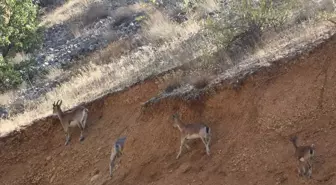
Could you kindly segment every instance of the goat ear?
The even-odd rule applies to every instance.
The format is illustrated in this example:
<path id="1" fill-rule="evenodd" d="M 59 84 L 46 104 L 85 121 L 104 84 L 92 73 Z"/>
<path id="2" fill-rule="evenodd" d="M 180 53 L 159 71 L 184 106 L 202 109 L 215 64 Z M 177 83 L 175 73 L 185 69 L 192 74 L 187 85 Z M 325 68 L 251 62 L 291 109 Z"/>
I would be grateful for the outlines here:
<path id="1" fill-rule="evenodd" d="M 59 105 L 63 104 L 62 103 L 62 100 L 61 99 Z"/>

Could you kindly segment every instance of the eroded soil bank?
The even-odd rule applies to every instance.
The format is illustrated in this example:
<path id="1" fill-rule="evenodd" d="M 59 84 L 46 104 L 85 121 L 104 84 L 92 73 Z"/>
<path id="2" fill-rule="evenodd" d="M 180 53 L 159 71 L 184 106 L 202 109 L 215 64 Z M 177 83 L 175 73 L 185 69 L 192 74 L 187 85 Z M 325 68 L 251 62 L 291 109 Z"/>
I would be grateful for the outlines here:
<path id="1" fill-rule="evenodd" d="M 154 79 L 135 86 L 124 92 L 98 100 L 89 105 L 89 125 L 85 140 L 81 145 L 78 141 L 79 131 L 74 132 L 70 145 L 64 146 L 65 137 L 59 121 L 51 118 L 38 122 L 19 133 L 0 139 L 0 184 L 8 185 L 47 184 L 95 184 L 99 185 L 120 184 L 155 184 L 159 185 L 182 184 L 228 184 L 232 185 L 251 184 L 284 184 L 288 185 L 299 184 L 334 184 L 336 180 L 336 148 L 334 144 L 336 137 L 336 36 L 310 53 L 297 59 L 289 64 L 278 65 L 265 69 L 246 79 L 239 91 L 219 87 L 212 93 L 197 101 L 190 102 L 168 99 L 145 109 L 141 109 L 141 104 L 157 94 L 160 90 Z M 175 159 L 180 144 L 180 132 L 172 127 L 171 115 L 178 110 L 184 122 L 204 121 L 211 127 L 213 133 L 210 158 L 205 155 L 205 149 L 201 141 L 190 142 L 191 150 L 185 150 L 179 160 Z M 293 156 L 294 149 L 288 138 L 294 134 L 298 135 L 300 144 L 316 144 L 317 152 L 313 172 L 313 179 L 305 180 L 297 177 L 296 162 Z M 111 145 L 118 136 L 127 136 L 124 153 L 112 179 L 108 174 L 108 165 Z"/>

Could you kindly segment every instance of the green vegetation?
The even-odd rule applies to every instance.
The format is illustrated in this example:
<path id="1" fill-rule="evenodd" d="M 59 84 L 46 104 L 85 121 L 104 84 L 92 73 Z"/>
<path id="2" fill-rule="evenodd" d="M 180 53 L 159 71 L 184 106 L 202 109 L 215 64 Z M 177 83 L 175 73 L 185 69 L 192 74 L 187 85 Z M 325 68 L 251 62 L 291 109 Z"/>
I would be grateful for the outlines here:
<path id="1" fill-rule="evenodd" d="M 38 7 L 32 3 L 32 0 L 0 0 L 0 71 L 0 87 L 1 85 L 0 91 L 5 91 L 5 90 L 17 87 L 26 78 L 22 75 L 22 71 L 27 71 L 27 64 L 32 64 L 32 62 L 24 62 L 24 64 L 19 65 L 15 65 L 11 62 L 11 58 L 18 52 L 31 52 L 38 47 L 42 40 L 41 34 L 42 30 L 38 25 Z M 24 66 L 24 68 L 20 67 Z"/>
<path id="2" fill-rule="evenodd" d="M 22 0 L 18 1 L 14 0 L 1 0 L 0 7 L 0 31 L 1 35 L 0 40 L 0 51 L 3 57 L 7 57 L 8 54 L 22 51 L 29 52 L 36 48 L 37 44 L 42 40 L 39 34 L 38 20 L 37 18 L 38 12 L 38 7 L 32 3 L 32 0 Z"/>
<path id="3" fill-rule="evenodd" d="M 4 58 L 0 55 L 0 92 L 4 92 L 6 90 L 16 87 L 22 83 L 22 80 L 19 72 L 14 69 L 14 65 L 10 63 L 5 62 Z"/>

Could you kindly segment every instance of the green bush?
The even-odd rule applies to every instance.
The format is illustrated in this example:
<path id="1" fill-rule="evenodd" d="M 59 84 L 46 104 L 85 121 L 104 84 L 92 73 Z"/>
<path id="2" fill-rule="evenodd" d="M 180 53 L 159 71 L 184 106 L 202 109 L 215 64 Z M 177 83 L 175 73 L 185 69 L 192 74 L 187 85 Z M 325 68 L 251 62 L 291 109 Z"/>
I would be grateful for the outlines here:
<path id="1" fill-rule="evenodd" d="M 14 69 L 14 64 L 13 66 L 10 62 L 9 64 L 0 54 L 0 92 L 3 92 L 10 89 L 18 87 L 22 82 L 22 80 L 20 72 Z"/>
<path id="2" fill-rule="evenodd" d="M 3 57 L 7 57 L 9 53 L 14 53 L 22 51 L 29 52 L 36 48 L 38 46 L 42 39 L 40 32 L 40 29 L 38 25 L 38 7 L 32 3 L 32 0 L 0 0 L 0 52 Z"/>
<path id="3" fill-rule="evenodd" d="M 16 64 L 14 64 L 14 70 L 20 72 L 21 79 L 24 81 L 26 81 L 29 83 L 35 82 L 37 78 L 43 78 L 44 75 L 48 73 L 47 72 L 45 69 L 41 68 L 36 68 L 37 64 L 36 60 L 32 59 L 28 60 L 26 60 Z"/>
<path id="4" fill-rule="evenodd" d="M 10 59 L 5 59 L 0 56 L 0 92 L 3 92 L 12 89 L 17 88 L 21 83 L 25 81 L 28 84 L 34 83 L 38 79 L 42 79 L 47 74 L 47 70 L 35 67 L 37 66 L 37 65 L 36 61 L 31 59 L 23 61 L 19 63 L 15 63 Z"/>
<path id="5" fill-rule="evenodd" d="M 42 72 L 33 67 L 36 66 L 36 62 L 31 60 L 21 62 L 15 65 L 11 58 L 18 52 L 31 52 L 39 46 L 42 40 L 42 27 L 39 27 L 38 14 L 38 9 L 37 5 L 33 4 L 31 0 L 0 0 L 0 90 L 1 92 L 18 87 L 23 81 L 32 81 Z"/>

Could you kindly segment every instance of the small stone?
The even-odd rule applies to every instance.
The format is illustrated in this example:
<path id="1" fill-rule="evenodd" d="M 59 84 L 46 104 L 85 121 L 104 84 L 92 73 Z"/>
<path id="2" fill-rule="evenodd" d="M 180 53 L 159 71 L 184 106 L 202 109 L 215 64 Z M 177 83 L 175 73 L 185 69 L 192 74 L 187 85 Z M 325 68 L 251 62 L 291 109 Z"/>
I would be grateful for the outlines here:
<path id="1" fill-rule="evenodd" d="M 95 175 L 91 178 L 90 182 L 91 181 L 92 182 L 98 179 L 99 175 L 99 174 Z"/>
<path id="2" fill-rule="evenodd" d="M 54 183 L 53 182 L 55 178 L 55 175 L 53 175 L 50 179 L 50 183 Z"/>
<path id="3" fill-rule="evenodd" d="M 51 159 L 51 156 L 49 156 L 45 159 L 48 161 L 52 160 Z"/>

